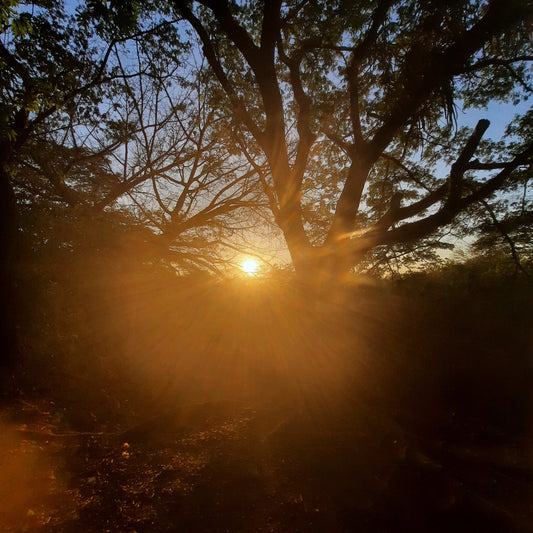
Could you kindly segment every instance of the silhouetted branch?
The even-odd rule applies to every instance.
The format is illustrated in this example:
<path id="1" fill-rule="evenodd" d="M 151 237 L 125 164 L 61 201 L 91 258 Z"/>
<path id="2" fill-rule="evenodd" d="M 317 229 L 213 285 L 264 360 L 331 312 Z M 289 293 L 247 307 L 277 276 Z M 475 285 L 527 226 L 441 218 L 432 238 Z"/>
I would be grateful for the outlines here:
<path id="1" fill-rule="evenodd" d="M 512 257 L 517 269 L 521 271 L 526 277 L 530 277 L 529 273 L 526 271 L 521 263 L 517 253 L 515 244 L 513 240 L 507 232 L 496 216 L 496 215 L 490 205 L 483 199 L 481 202 L 488 213 L 496 229 L 500 232 L 502 236 L 509 246 Z"/>

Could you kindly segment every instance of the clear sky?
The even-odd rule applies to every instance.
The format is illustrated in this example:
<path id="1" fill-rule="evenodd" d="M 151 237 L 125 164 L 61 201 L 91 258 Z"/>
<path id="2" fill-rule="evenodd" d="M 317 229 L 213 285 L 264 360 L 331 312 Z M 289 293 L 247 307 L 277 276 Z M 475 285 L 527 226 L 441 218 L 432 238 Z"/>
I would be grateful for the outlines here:
<path id="1" fill-rule="evenodd" d="M 499 141 L 504 136 L 506 127 L 513 119 L 516 114 L 524 114 L 533 104 L 533 97 L 528 101 L 523 102 L 516 106 L 511 103 L 497 102 L 491 102 L 487 110 L 479 109 L 474 109 L 470 108 L 465 110 L 459 109 L 457 118 L 459 127 L 465 126 L 474 127 L 480 119 L 488 119 L 490 122 L 490 126 L 485 135 Z"/>

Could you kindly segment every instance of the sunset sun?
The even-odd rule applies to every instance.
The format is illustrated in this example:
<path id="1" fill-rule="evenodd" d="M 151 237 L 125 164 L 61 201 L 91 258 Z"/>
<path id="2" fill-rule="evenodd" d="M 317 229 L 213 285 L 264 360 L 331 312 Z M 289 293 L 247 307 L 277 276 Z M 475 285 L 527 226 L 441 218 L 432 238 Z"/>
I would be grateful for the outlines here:
<path id="1" fill-rule="evenodd" d="M 258 262 L 256 260 L 252 259 L 247 259 L 243 261 L 241 265 L 241 269 L 247 274 L 251 275 L 256 273 L 259 266 Z"/>

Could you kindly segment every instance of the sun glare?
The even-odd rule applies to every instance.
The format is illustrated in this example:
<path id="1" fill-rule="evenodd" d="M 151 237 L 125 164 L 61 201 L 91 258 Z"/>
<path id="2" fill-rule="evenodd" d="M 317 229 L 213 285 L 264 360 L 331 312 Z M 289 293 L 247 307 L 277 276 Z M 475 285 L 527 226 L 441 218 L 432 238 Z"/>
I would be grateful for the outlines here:
<path id="1" fill-rule="evenodd" d="M 246 259 L 246 260 L 242 262 L 241 267 L 243 271 L 247 274 L 251 275 L 256 273 L 259 266 L 258 262 L 253 259 Z"/>

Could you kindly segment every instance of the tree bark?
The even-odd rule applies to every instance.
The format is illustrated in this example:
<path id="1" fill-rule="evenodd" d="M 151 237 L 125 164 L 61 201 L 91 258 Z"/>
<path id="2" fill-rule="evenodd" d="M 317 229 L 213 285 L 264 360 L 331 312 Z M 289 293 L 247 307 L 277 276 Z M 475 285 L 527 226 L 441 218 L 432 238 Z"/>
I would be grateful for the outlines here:
<path id="1" fill-rule="evenodd" d="M 0 295 L 2 307 L 2 315 L 0 319 L 0 368 L 4 369 L 17 360 L 18 348 L 16 331 L 17 325 L 17 305 L 15 275 L 17 258 L 19 254 L 18 223 L 18 210 L 15 195 L 10 180 L 10 174 L 5 164 L 0 164 L 0 290 Z"/>

